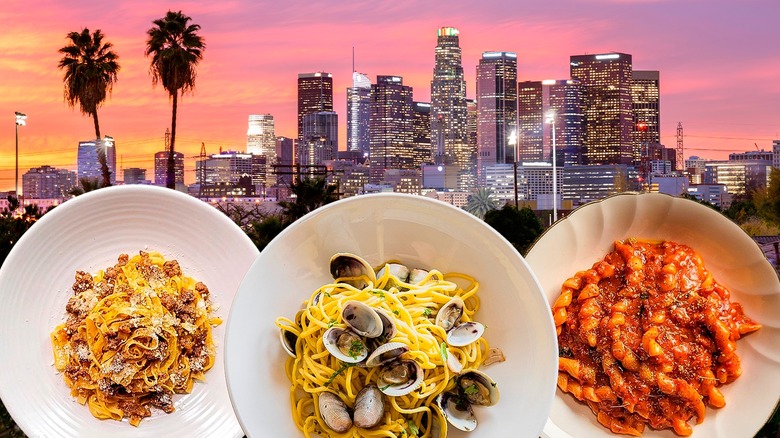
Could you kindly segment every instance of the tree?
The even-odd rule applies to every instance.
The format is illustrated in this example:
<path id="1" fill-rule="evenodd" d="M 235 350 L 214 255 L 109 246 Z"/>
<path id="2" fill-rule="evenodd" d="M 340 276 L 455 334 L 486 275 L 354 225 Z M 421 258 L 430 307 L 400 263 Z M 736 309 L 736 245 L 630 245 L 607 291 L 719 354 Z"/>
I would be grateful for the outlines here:
<path id="1" fill-rule="evenodd" d="M 261 220 L 252 222 L 246 232 L 248 236 L 260 251 L 261 251 L 280 233 L 286 228 L 287 224 L 280 215 L 273 214 L 268 216 Z"/>
<path id="2" fill-rule="evenodd" d="M 294 196 L 294 201 L 281 201 L 278 203 L 283 209 L 283 215 L 287 223 L 291 223 L 308 213 L 325 204 L 338 200 L 337 187 L 333 185 L 328 184 L 325 177 L 312 178 L 306 177 L 298 181 L 293 181 L 290 187 L 291 191 Z"/>
<path id="3" fill-rule="evenodd" d="M 165 17 L 153 21 L 154 26 L 147 31 L 148 39 L 145 54 L 151 57 L 150 73 L 152 77 L 153 85 L 160 83 L 168 93 L 172 101 L 172 114 L 170 148 L 167 163 L 166 186 L 175 190 L 175 163 L 174 159 L 178 100 L 179 92 L 183 95 L 194 90 L 196 75 L 196 67 L 201 60 L 206 46 L 202 37 L 197 34 L 201 27 L 196 24 L 189 24 L 191 18 L 180 11 L 176 12 L 168 11 Z"/>
<path id="4" fill-rule="evenodd" d="M 111 173 L 108 167 L 105 150 L 102 144 L 97 110 L 111 92 L 119 71 L 118 56 L 112 49 L 113 45 L 109 42 L 103 42 L 104 35 L 99 28 L 91 35 L 89 29 L 85 28 L 80 32 L 70 32 L 67 36 L 71 43 L 58 51 L 64 55 L 57 66 L 64 71 L 64 98 L 70 107 L 75 107 L 77 103 L 81 112 L 93 118 L 97 143 L 97 152 L 102 174 L 102 186 L 111 186 L 110 177 Z"/>
<path id="5" fill-rule="evenodd" d="M 73 196 L 78 196 L 91 191 L 96 190 L 100 187 L 100 182 L 96 179 L 84 177 L 79 178 L 79 185 L 71 189 L 68 193 Z"/>
<path id="6" fill-rule="evenodd" d="M 467 203 L 464 207 L 465 210 L 481 219 L 484 219 L 487 212 L 495 210 L 499 207 L 499 202 L 494 196 L 492 189 L 488 188 L 478 188 L 475 193 L 469 195 Z"/>
<path id="7" fill-rule="evenodd" d="M 486 214 L 484 219 L 486 223 L 492 227 L 510 242 L 524 256 L 535 240 L 542 234 L 543 230 L 541 223 L 532 210 L 526 206 L 519 210 L 514 206 L 506 203 L 503 208 L 499 210 L 491 210 Z"/>

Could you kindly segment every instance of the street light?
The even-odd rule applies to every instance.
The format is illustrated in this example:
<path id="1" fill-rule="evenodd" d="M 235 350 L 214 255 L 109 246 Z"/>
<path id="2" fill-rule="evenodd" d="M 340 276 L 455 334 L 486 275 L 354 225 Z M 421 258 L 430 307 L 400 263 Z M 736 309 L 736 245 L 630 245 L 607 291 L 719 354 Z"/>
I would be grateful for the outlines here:
<path id="1" fill-rule="evenodd" d="M 515 207 L 518 208 L 518 195 L 517 172 L 517 151 L 516 147 L 517 143 L 517 134 L 516 130 L 512 130 L 508 137 L 507 142 L 510 147 L 511 145 L 513 156 L 513 174 L 514 178 L 513 183 Z"/>
<path id="2" fill-rule="evenodd" d="M 20 112 L 16 111 L 15 113 L 16 123 L 15 121 L 16 139 L 16 147 L 15 170 L 15 195 L 17 199 L 19 199 L 18 180 L 18 157 L 19 153 L 18 140 L 18 126 L 26 126 L 26 120 L 27 116 Z"/>
<path id="3" fill-rule="evenodd" d="M 556 128 L 555 130 L 556 122 L 556 113 L 554 109 L 550 109 L 545 115 L 545 122 L 551 124 L 552 130 L 552 174 L 553 196 L 553 223 L 557 221 L 557 174 L 556 170 L 557 166 L 556 159 Z"/>

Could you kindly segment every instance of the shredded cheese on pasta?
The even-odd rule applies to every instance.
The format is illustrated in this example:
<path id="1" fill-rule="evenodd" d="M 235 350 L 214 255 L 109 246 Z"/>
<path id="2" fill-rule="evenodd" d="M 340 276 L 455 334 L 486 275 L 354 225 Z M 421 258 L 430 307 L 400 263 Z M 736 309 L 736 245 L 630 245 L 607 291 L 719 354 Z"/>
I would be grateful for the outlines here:
<path id="1" fill-rule="evenodd" d="M 75 295 L 70 299 L 66 308 L 68 320 L 55 328 L 51 335 L 56 369 L 61 372 L 73 396 L 82 404 L 86 404 L 96 418 L 121 420 L 127 416 L 131 425 L 137 426 L 143 418 L 151 415 L 151 406 L 170 413 L 174 410 L 172 394 L 191 392 L 195 380 L 204 380 L 204 373 L 214 365 L 215 349 L 210 329 L 222 322 L 211 314 L 212 308 L 207 287 L 182 273 L 176 260 L 166 261 L 159 252 L 142 252 L 130 258 L 121 254 L 117 264 L 99 272 L 95 276 L 79 271 L 73 286 Z"/>

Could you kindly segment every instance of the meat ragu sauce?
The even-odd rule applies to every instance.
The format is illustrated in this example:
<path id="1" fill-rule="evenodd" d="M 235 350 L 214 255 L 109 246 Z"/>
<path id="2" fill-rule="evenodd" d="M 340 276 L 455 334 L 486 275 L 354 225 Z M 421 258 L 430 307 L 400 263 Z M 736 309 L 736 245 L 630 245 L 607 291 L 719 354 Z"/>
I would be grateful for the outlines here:
<path id="1" fill-rule="evenodd" d="M 652 242 L 629 239 L 615 242 L 615 249 L 586 271 L 579 272 L 564 282 L 561 294 L 552 309 L 558 332 L 559 348 L 559 368 L 558 387 L 589 405 L 600 423 L 616 433 L 640 436 L 646 424 L 655 429 L 672 429 L 679 435 L 690 436 L 693 427 L 687 422 L 695 417 L 698 424 L 705 418 L 706 405 L 719 409 L 726 404 L 719 387 L 739 377 L 741 369 L 735 343 L 741 336 L 759 329 L 760 325 L 745 316 L 741 305 L 730 301 L 730 292 L 712 278 L 699 255 L 690 247 L 672 242 Z"/>

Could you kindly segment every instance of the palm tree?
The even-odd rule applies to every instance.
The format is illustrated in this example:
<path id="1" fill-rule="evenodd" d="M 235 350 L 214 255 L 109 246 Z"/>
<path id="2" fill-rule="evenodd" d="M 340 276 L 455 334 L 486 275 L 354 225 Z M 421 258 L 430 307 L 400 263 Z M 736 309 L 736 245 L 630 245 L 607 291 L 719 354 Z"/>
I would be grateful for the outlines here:
<path id="1" fill-rule="evenodd" d="M 188 24 L 191 18 L 181 12 L 168 11 L 165 17 L 153 21 L 154 26 L 147 31 L 148 38 L 145 56 L 151 56 L 150 71 L 154 86 L 160 81 L 172 100 L 172 115 L 170 147 L 167 163 L 166 186 L 170 188 L 175 188 L 174 161 L 178 97 L 180 89 L 182 94 L 193 91 L 196 74 L 196 66 L 202 58 L 202 53 L 205 48 L 205 43 L 202 37 L 197 34 L 201 27 L 196 24 Z"/>
<path id="2" fill-rule="evenodd" d="M 290 187 L 292 193 L 295 197 L 294 201 L 281 201 L 277 203 L 282 207 L 285 218 L 290 223 L 302 217 L 308 213 L 324 205 L 339 199 L 336 186 L 328 183 L 325 177 L 318 177 L 312 178 L 306 177 L 298 181 L 294 180 Z"/>
<path id="3" fill-rule="evenodd" d="M 96 190 L 100 187 L 100 182 L 96 179 L 84 177 L 79 178 L 79 185 L 72 188 L 68 193 L 69 195 L 74 196 L 78 196 L 91 191 Z"/>
<path id="4" fill-rule="evenodd" d="M 91 35 L 89 29 L 85 28 L 80 32 L 75 31 L 68 33 L 67 38 L 71 43 L 58 51 L 64 55 L 57 66 L 64 71 L 64 98 L 70 107 L 75 107 L 77 102 L 81 112 L 93 118 L 97 143 L 97 153 L 101 168 L 103 186 L 109 186 L 111 173 L 108 167 L 105 150 L 102 146 L 97 109 L 102 105 L 106 98 L 111 92 L 119 71 L 118 56 L 112 49 L 113 45 L 109 42 L 103 42 L 104 35 L 99 28 Z"/>
<path id="5" fill-rule="evenodd" d="M 492 189 L 488 188 L 478 188 L 473 194 L 469 195 L 467 204 L 464 207 L 465 210 L 481 219 L 484 219 L 486 213 L 496 209 L 499 207 L 499 201 L 494 196 Z"/>

